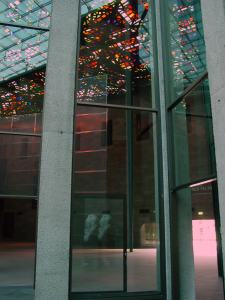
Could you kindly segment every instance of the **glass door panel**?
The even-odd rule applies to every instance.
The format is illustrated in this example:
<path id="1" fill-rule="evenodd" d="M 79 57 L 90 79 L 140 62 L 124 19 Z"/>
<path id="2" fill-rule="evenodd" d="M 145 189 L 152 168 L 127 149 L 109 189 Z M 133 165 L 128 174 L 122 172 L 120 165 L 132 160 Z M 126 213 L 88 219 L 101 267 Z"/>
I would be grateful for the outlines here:
<path id="1" fill-rule="evenodd" d="M 78 106 L 76 122 L 76 143 L 74 151 L 74 169 L 73 174 L 74 178 L 73 187 L 72 210 L 72 281 L 71 283 L 73 292 L 81 292 L 124 291 L 125 237 L 125 233 L 126 228 L 124 215 L 126 214 L 125 203 L 127 190 L 126 133 L 126 115 L 123 111 L 116 109 L 86 107 Z"/>
<path id="2" fill-rule="evenodd" d="M 76 292 L 120 291 L 123 291 L 124 273 L 124 233 L 123 198 L 107 198 L 99 196 L 76 196 L 74 205 L 75 215 L 73 226 L 76 230 L 76 233 L 73 237 L 73 266 L 72 289 Z"/>
<path id="3" fill-rule="evenodd" d="M 132 179 L 130 183 L 130 192 L 127 201 L 129 220 L 129 224 L 128 233 L 133 237 L 128 239 L 127 266 L 127 292 L 138 292 L 155 291 L 160 290 L 159 271 L 159 255 L 160 251 L 159 234 L 159 215 L 157 191 L 157 187 L 158 183 L 156 174 L 157 170 L 157 154 L 155 150 L 156 138 L 155 116 L 146 111 L 132 112 L 132 121 L 129 127 L 132 128 L 132 142 L 130 146 L 132 154 L 130 156 L 130 168 L 129 173 L 132 173 Z"/>

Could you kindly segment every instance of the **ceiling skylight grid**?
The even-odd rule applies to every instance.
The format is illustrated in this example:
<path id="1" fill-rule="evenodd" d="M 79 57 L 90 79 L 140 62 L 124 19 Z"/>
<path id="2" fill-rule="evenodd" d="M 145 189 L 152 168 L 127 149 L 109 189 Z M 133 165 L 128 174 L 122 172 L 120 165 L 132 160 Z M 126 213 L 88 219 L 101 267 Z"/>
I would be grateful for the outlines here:
<path id="1" fill-rule="evenodd" d="M 14 76 L 18 75 L 46 64 L 48 44 L 48 38 L 49 34 L 45 29 L 49 28 L 52 4 L 52 0 L 0 0 L 0 23 L 1 21 L 0 30 L 0 81 L 4 81 Z M 38 30 L 30 29 L 22 26 L 28 26 L 39 28 Z M 10 26 L 10 24 L 14 25 L 22 27 L 16 27 Z"/>
<path id="2" fill-rule="evenodd" d="M 205 68 L 205 62 L 204 41 L 202 33 L 202 29 L 200 7 L 192 4 L 193 0 L 187 3 L 182 1 L 177 5 L 178 1 L 170 1 L 173 3 L 171 14 L 174 20 L 174 31 L 171 32 L 172 38 L 172 44 L 174 59 L 174 69 L 177 77 L 185 75 L 188 81 L 192 81 L 195 76 Z M 9 79 L 11 76 L 23 73 L 30 69 L 38 67 L 46 63 L 48 43 L 48 32 L 34 30 L 0 25 L 0 81 Z M 32 26 L 45 28 L 49 27 L 52 3 L 52 0 L 0 0 L 0 23 L 20 24 L 24 26 Z M 81 0 L 81 10 L 82 14 L 90 14 L 90 18 L 94 14 L 96 10 L 100 9 L 105 5 L 110 7 L 116 0 Z M 147 39 L 146 41 L 142 41 L 142 48 L 140 48 L 140 55 L 145 63 L 148 63 L 149 55 L 152 51 L 152 46 Z M 139 32 L 144 36 L 146 30 L 144 23 Z M 120 0 L 121 4 L 127 2 L 126 0 Z M 11 68 L 11 70 L 6 69 Z"/>
<path id="3" fill-rule="evenodd" d="M 52 4 L 52 0 L 1 0 L 0 5 L 0 22 L 15 23 L 23 25 L 31 25 L 46 28 L 48 28 L 50 23 L 50 19 Z"/>
<path id="4" fill-rule="evenodd" d="M 47 56 L 48 40 L 49 33 L 47 32 L 28 29 L 20 29 L 8 26 L 0 26 L 0 81 L 6 80 L 13 75 L 21 74 L 27 71 L 38 67 L 46 63 Z"/>

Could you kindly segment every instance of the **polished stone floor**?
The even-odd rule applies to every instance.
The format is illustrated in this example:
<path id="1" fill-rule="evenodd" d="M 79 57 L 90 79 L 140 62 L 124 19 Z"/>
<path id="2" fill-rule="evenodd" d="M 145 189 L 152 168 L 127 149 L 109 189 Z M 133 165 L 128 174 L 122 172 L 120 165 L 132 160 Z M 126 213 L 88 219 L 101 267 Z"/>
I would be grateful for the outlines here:
<path id="1" fill-rule="evenodd" d="M 73 265 L 76 269 L 78 273 L 74 272 L 72 285 L 73 290 L 80 291 L 87 290 L 91 291 L 98 290 L 122 290 L 122 252 L 118 250 L 84 251 L 77 251 L 72 253 L 77 257 L 73 261 Z M 0 300 L 34 300 L 32 288 L 33 282 L 34 258 L 34 250 L 32 245 L 28 244 L 18 244 L 14 245 L 2 245 L 0 252 Z M 128 290 L 133 291 L 153 289 L 157 289 L 156 249 L 141 249 L 128 254 Z M 196 286 L 197 300 L 223 300 L 222 281 L 218 278 L 215 252 L 195 251 Z M 150 280 L 146 280 L 146 275 L 150 273 Z M 195 249 L 200 249 L 199 244 Z M 208 248 L 204 246 L 203 249 Z"/>
<path id="2" fill-rule="evenodd" d="M 223 291 L 223 286 L 222 279 L 218 277 L 217 258 L 216 260 L 217 255 L 216 250 L 216 241 L 195 241 L 193 245 L 194 247 L 195 268 L 196 282 L 196 300 L 224 300 Z"/>
<path id="3" fill-rule="evenodd" d="M 72 290 L 78 292 L 89 291 L 87 292 L 110 291 L 123 291 L 123 252 L 120 250 L 98 250 L 79 250 L 73 251 L 73 263 Z M 127 292 L 150 291 L 157 291 L 157 260 L 156 249 L 136 249 L 132 252 L 127 252 Z"/>

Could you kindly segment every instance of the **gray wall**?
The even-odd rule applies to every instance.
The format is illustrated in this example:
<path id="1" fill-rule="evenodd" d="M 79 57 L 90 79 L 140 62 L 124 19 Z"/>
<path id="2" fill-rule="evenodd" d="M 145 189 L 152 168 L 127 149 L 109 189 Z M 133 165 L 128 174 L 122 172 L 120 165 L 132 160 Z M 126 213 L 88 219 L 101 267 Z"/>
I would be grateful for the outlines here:
<path id="1" fill-rule="evenodd" d="M 219 199 L 221 224 L 222 246 L 223 250 L 223 263 L 225 263 L 225 186 L 224 184 L 225 180 L 225 108 L 225 7 L 224 0 L 202 0 L 201 2 L 202 8 L 203 22 L 205 38 L 207 59 L 207 64 L 209 76 L 213 121 L 217 167 L 218 183 Z"/>

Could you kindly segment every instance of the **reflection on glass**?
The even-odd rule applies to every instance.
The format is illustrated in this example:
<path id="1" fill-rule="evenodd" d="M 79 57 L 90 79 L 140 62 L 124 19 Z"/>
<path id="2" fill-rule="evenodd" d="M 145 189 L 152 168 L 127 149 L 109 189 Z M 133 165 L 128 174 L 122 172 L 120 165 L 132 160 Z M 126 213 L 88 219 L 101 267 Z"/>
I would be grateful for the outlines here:
<path id="1" fill-rule="evenodd" d="M 206 71 L 205 48 L 200 1 L 201 0 L 168 0 L 169 16 L 169 27 L 171 55 L 172 70 L 171 79 L 172 81 L 170 86 L 173 100 L 188 86 L 196 79 Z"/>
<path id="2" fill-rule="evenodd" d="M 32 199 L 7 199 L 1 198 L 0 201 L 0 254 L 0 288 L 3 287 L 28 286 L 32 287 L 34 282 L 34 273 L 35 251 L 36 218 L 37 209 L 36 200 Z M 3 295 L 3 299 L 5 299 Z"/>
<path id="3" fill-rule="evenodd" d="M 36 195 L 37 193 L 38 172 L 39 168 L 40 144 L 40 137 L 20 136 L 8 135 L 0 134 L 0 162 L 1 166 L 0 173 L 0 194 L 7 195 L 5 194 L 14 195 Z"/>
<path id="4" fill-rule="evenodd" d="M 155 155 L 154 151 L 155 125 L 151 114 L 144 112 L 129 112 L 118 109 L 96 108 L 78 106 L 77 112 L 74 168 L 72 218 L 72 249 L 73 253 L 72 268 L 72 291 L 79 292 L 122 291 L 126 292 L 149 291 L 159 290 L 159 284 L 157 280 L 159 273 L 158 264 L 159 256 L 158 211 L 156 203 Z M 129 237 L 133 235 L 133 241 Z"/>
<path id="5" fill-rule="evenodd" d="M 5 131 L 35 133 L 41 133 L 41 115 L 43 104 L 44 93 L 45 73 L 45 69 L 40 69 L 18 77 L 4 82 L 0 83 L 0 95 L 1 99 L 0 104 L 0 131 Z"/>
<path id="6" fill-rule="evenodd" d="M 152 23 L 152 9 L 150 1 L 109 1 L 93 1 L 82 5 L 81 9 L 83 14 L 82 18 L 79 63 L 79 77 L 81 82 L 78 92 L 78 101 L 93 101 L 102 103 L 103 100 L 99 100 L 104 93 L 104 102 L 119 104 L 124 104 L 140 106 L 151 106 L 151 81 L 153 69 Z M 127 93 L 132 93 L 132 98 L 129 102 L 126 96 Z"/>
<path id="7" fill-rule="evenodd" d="M 42 118 L 42 114 L 37 114 L 36 113 L 32 114 L 18 115 L 0 118 L 0 131 L 5 132 L 19 132 L 34 133 L 39 133 L 41 132 Z"/>
<path id="8" fill-rule="evenodd" d="M 212 121 L 208 81 L 206 80 L 197 86 L 177 107 L 173 109 L 174 142 L 175 168 L 176 185 L 186 183 L 200 178 L 204 178 L 213 174 L 215 170 L 214 143 L 212 129 Z"/>
<path id="9" fill-rule="evenodd" d="M 19 24 L 26 25 L 30 25 L 42 27 L 44 28 L 49 27 L 51 10 L 52 8 L 52 0 L 22 0 L 24 1 L 18 0 L 5 0 L 0 2 L 0 22 L 10 22 L 14 23 L 15 22 Z"/>

